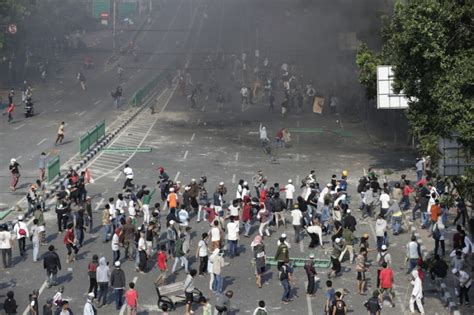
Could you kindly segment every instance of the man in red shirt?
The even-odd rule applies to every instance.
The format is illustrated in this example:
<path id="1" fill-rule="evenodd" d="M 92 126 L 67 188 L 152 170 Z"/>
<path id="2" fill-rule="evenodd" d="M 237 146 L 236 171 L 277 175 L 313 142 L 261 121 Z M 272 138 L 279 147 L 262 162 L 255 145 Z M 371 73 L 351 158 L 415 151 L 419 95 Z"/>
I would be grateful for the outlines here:
<path id="1" fill-rule="evenodd" d="M 393 290 L 392 292 L 393 282 L 393 278 L 394 274 L 392 269 L 390 268 L 386 262 L 385 261 L 382 265 L 383 269 L 381 271 L 379 276 L 380 282 L 380 303 L 383 304 L 384 298 L 387 297 L 393 307 L 395 307 L 395 305 L 393 301 L 394 295 Z"/>
<path id="2" fill-rule="evenodd" d="M 409 209 L 410 203 L 410 199 L 409 201 L 410 195 L 410 194 L 414 192 L 414 188 L 410 186 L 410 181 L 406 180 L 405 179 L 405 184 L 403 190 L 403 194 L 401 202 L 403 206 L 403 211 L 407 211 Z"/>
<path id="3" fill-rule="evenodd" d="M 129 286 L 129 290 L 125 293 L 125 297 L 127 304 L 128 315 L 135 315 L 137 314 L 138 300 L 138 294 L 136 290 L 135 289 L 135 283 L 130 281 Z"/>
<path id="4" fill-rule="evenodd" d="M 167 260 L 168 258 L 166 252 L 166 247 L 165 245 L 161 245 L 159 252 L 158 250 L 157 259 L 157 266 L 159 270 L 160 274 L 159 275 L 155 281 L 155 284 L 160 285 L 162 285 L 166 283 L 167 269 Z"/>

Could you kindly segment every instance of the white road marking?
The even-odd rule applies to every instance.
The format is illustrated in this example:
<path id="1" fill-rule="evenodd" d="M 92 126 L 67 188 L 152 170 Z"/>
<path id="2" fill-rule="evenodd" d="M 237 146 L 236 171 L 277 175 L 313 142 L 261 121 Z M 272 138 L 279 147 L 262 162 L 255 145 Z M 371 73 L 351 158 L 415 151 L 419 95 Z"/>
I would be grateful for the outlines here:
<path id="1" fill-rule="evenodd" d="M 87 111 L 83 111 L 81 112 L 77 115 L 81 116 L 85 114 L 86 112 Z"/>
<path id="2" fill-rule="evenodd" d="M 122 173 L 120 173 L 122 172 L 118 173 L 114 179 L 114 182 L 117 182 L 120 177 Z"/>
<path id="3" fill-rule="evenodd" d="M 39 143 L 38 141 L 37 146 L 41 145 L 41 144 L 47 140 L 47 138 L 42 139 Z"/>
<path id="4" fill-rule="evenodd" d="M 235 183 L 236 179 L 236 174 L 233 174 L 232 179 L 232 183 Z"/>
<path id="5" fill-rule="evenodd" d="M 57 103 L 56 101 L 54 105 L 59 105 L 62 101 L 63 100 L 58 100 Z"/>
<path id="6" fill-rule="evenodd" d="M 37 115 L 38 117 L 42 115 L 47 111 L 42 111 Z"/>
<path id="7" fill-rule="evenodd" d="M 174 178 L 174 182 L 176 182 L 179 177 L 180 173 L 180 171 L 178 171 L 175 176 Z"/>
<path id="8" fill-rule="evenodd" d="M 203 113 L 205 110 L 205 105 L 203 105 L 203 108 L 202 106 L 201 110 Z"/>
<path id="9" fill-rule="evenodd" d="M 22 155 L 19 156 L 15 158 L 17 161 L 21 159 L 22 157 Z"/>
<path id="10" fill-rule="evenodd" d="M 239 152 L 238 151 L 235 155 L 235 161 L 238 161 L 239 156 Z"/>
<path id="11" fill-rule="evenodd" d="M 183 160 L 187 158 L 188 152 L 189 154 L 188 150 L 187 150 L 184 155 L 183 158 Z"/>
<path id="12" fill-rule="evenodd" d="M 197 122 L 197 125 L 199 125 L 201 121 L 200 117 Z"/>
<path id="13" fill-rule="evenodd" d="M 195 133 L 193 133 L 191 137 L 190 141 L 193 141 L 195 137 Z"/>
<path id="14" fill-rule="evenodd" d="M 101 100 L 98 100 L 94 102 L 94 105 L 97 105 L 101 103 Z"/>
<path id="15" fill-rule="evenodd" d="M 307 295 L 306 294 L 306 298 L 308 310 L 308 315 L 313 315 L 312 304 L 311 297 Z M 307 281 L 303 282 L 305 283 L 305 287 L 307 287 L 308 283 Z"/>
<path id="16" fill-rule="evenodd" d="M 97 211 L 101 206 L 105 199 L 103 198 L 101 198 L 97 203 L 95 208 L 94 211 Z"/>
<path id="17" fill-rule="evenodd" d="M 124 303 L 124 304 L 120 310 L 120 313 L 118 314 L 122 315 L 124 314 L 126 309 L 127 309 L 127 303 Z M 137 284 L 136 283 L 138 279 L 138 278 L 136 275 L 133 279 L 133 283 Z"/>
<path id="18" fill-rule="evenodd" d="M 296 177 L 296 184 L 298 184 L 299 186 L 300 181 L 300 177 L 298 174 Z"/>
<path id="19" fill-rule="evenodd" d="M 298 153 L 296 156 L 296 161 L 299 161 L 300 160 L 300 156 Z"/>
<path id="20" fill-rule="evenodd" d="M 297 127 L 300 127 L 300 121 L 297 121 Z"/>
<path id="21" fill-rule="evenodd" d="M 59 112 L 59 109 L 55 109 L 55 112 Z"/>
<path id="22" fill-rule="evenodd" d="M 297 144 L 301 143 L 300 142 L 300 138 L 299 133 L 296 137 Z"/>
<path id="23" fill-rule="evenodd" d="M 300 239 L 299 246 L 300 252 L 304 253 L 305 252 L 304 247 L 304 242 L 301 240 Z"/>
<path id="24" fill-rule="evenodd" d="M 44 281 L 42 285 L 39 290 L 39 294 L 40 296 L 43 291 L 44 291 L 47 286 L 47 281 Z M 23 315 L 28 315 L 30 311 L 30 309 L 29 305 L 28 305 L 23 313 Z"/>
<path id="25" fill-rule="evenodd" d="M 13 129 L 18 130 L 21 128 L 25 126 L 25 124 L 22 124 L 18 126 Z"/>

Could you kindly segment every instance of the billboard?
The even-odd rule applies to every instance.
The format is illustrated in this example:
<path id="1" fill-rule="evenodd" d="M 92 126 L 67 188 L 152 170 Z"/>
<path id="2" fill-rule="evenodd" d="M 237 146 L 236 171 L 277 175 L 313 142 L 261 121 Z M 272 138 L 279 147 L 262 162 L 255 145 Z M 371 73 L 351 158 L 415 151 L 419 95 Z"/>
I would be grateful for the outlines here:
<path id="1" fill-rule="evenodd" d="M 460 143 L 454 138 L 452 139 L 440 138 L 438 141 L 438 148 L 441 154 L 441 158 L 438 164 L 439 166 L 439 175 L 444 176 L 459 176 L 464 174 L 466 168 L 470 167 L 474 167 L 474 163 L 471 156 L 469 156 Z"/>
<path id="2" fill-rule="evenodd" d="M 393 88 L 393 84 L 395 79 L 393 71 L 392 66 L 384 65 L 378 65 L 377 68 L 377 109 L 404 109 L 408 108 L 408 100 L 403 93 L 398 94 L 394 92 Z"/>

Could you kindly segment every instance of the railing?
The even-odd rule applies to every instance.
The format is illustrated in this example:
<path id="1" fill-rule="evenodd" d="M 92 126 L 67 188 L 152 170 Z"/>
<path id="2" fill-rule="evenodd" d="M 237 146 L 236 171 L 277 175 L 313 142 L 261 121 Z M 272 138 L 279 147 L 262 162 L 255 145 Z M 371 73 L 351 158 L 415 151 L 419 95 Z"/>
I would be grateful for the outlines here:
<path id="1" fill-rule="evenodd" d="M 91 147 L 92 147 L 105 136 L 105 120 L 104 120 L 97 124 L 91 129 L 81 136 L 80 135 L 79 144 L 79 151 L 80 155 L 83 155 L 89 151 Z"/>
<path id="2" fill-rule="evenodd" d="M 55 157 L 47 163 L 47 179 L 48 183 L 51 183 L 56 177 L 60 175 L 60 156 L 58 155 Z"/>

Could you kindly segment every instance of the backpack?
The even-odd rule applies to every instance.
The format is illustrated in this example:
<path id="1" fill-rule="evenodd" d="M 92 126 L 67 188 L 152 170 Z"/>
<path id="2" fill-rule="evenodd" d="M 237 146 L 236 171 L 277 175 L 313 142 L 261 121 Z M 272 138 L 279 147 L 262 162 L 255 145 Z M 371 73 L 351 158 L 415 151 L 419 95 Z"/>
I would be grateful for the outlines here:
<path id="1" fill-rule="evenodd" d="M 21 228 L 20 228 L 18 232 L 20 234 L 18 235 L 25 236 L 27 235 L 25 234 L 27 234 L 25 229 Z"/>

